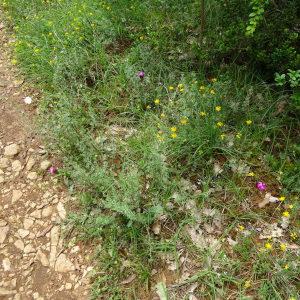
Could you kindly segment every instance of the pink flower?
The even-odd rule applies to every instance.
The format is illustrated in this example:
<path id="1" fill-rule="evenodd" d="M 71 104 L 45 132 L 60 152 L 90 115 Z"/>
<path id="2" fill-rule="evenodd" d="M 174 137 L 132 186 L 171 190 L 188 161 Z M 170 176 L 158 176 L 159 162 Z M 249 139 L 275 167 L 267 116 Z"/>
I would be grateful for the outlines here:
<path id="1" fill-rule="evenodd" d="M 57 167 L 53 166 L 51 166 L 48 171 L 51 175 L 55 175 L 56 174 L 58 170 Z"/>
<path id="2" fill-rule="evenodd" d="M 145 72 L 143 71 L 139 71 L 138 74 L 137 74 L 140 79 L 143 80 L 145 76 Z"/>
<path id="3" fill-rule="evenodd" d="M 263 182 L 257 182 L 256 185 L 257 189 L 261 191 L 266 190 L 267 185 Z"/>

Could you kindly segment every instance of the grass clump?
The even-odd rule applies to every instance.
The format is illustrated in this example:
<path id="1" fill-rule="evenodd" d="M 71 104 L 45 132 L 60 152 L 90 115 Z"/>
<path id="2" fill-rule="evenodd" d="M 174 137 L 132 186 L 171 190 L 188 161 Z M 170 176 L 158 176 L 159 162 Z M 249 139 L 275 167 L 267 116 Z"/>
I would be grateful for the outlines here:
<path id="1" fill-rule="evenodd" d="M 297 134 L 300 130 L 297 115 L 286 94 L 274 90 L 249 69 L 233 64 L 222 65 L 202 62 L 193 50 L 198 34 L 197 12 L 199 8 L 199 2 L 184 3 L 177 1 L 97 1 L 85 0 L 35 1 L 7 0 L 2 3 L 15 35 L 15 63 L 20 65 L 26 76 L 38 85 L 44 95 L 39 106 L 41 126 L 50 149 L 59 152 L 65 166 L 60 172 L 79 201 L 80 211 L 70 214 L 68 222 L 77 229 L 79 239 L 93 242 L 96 246 L 95 260 L 100 264 L 94 273 L 92 299 L 142 299 L 154 296 L 156 283 L 165 282 L 170 299 L 188 299 L 189 294 L 205 299 L 247 299 L 251 298 L 282 299 L 297 297 L 299 270 L 299 227 L 298 216 L 299 170 Z M 255 188 L 257 181 L 266 182 L 269 193 L 278 200 L 260 207 L 269 195 Z M 213 18 L 214 0 L 207 13 Z M 145 75 L 137 76 L 142 69 Z"/>

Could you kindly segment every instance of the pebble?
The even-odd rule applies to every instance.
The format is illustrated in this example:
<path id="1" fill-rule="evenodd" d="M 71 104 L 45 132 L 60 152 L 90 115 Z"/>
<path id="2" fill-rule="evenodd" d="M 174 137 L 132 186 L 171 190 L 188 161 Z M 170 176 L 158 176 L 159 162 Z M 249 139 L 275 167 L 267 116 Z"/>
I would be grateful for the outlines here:
<path id="1" fill-rule="evenodd" d="M 62 253 L 63 254 L 60 254 L 56 261 L 55 266 L 55 271 L 60 272 L 68 272 L 76 270 L 72 262 L 68 259 L 66 255 Z"/>
<path id="2" fill-rule="evenodd" d="M 26 170 L 30 171 L 32 169 L 36 162 L 34 158 L 32 157 L 30 157 L 27 162 L 26 166 Z"/>
<path id="3" fill-rule="evenodd" d="M 59 202 L 57 205 L 57 210 L 60 218 L 63 220 L 66 218 L 66 211 L 62 202 Z"/>
<path id="4" fill-rule="evenodd" d="M 27 178 L 31 180 L 35 180 L 39 177 L 38 176 L 36 172 L 30 172 L 29 174 L 28 172 Z"/>
<path id="5" fill-rule="evenodd" d="M 28 236 L 30 232 L 27 230 L 23 229 L 19 229 L 18 232 L 19 236 L 23 239 L 27 236 Z"/>
<path id="6" fill-rule="evenodd" d="M 3 267 L 4 271 L 10 271 L 11 269 L 11 263 L 9 259 L 8 258 L 4 258 L 2 262 Z"/>
<path id="7" fill-rule="evenodd" d="M 7 146 L 4 148 L 4 156 L 9 157 L 14 157 L 16 155 L 20 152 L 20 147 L 16 144 L 12 144 Z"/>
<path id="8" fill-rule="evenodd" d="M 12 193 L 12 203 L 14 203 L 19 200 L 22 196 L 23 195 L 22 191 L 18 190 L 13 190 Z"/>
<path id="9" fill-rule="evenodd" d="M 3 226 L 5 227 L 0 227 L 0 244 L 2 244 L 5 240 L 9 231 L 9 226 Z"/>
<path id="10" fill-rule="evenodd" d="M 52 164 L 50 161 L 46 160 L 42 161 L 40 165 L 40 169 L 46 171 L 48 169 L 49 169 Z"/>
<path id="11" fill-rule="evenodd" d="M 6 169 L 5 168 L 9 167 L 10 161 L 9 159 L 4 157 L 5 158 L 0 158 L 0 168 Z"/>
<path id="12" fill-rule="evenodd" d="M 20 172 L 22 169 L 22 165 L 20 161 L 18 160 L 14 160 L 12 163 L 12 171 L 16 172 Z"/>
<path id="13" fill-rule="evenodd" d="M 24 245 L 23 241 L 19 239 L 20 240 L 17 240 L 15 241 L 14 246 L 18 249 L 22 251 L 24 250 Z"/>

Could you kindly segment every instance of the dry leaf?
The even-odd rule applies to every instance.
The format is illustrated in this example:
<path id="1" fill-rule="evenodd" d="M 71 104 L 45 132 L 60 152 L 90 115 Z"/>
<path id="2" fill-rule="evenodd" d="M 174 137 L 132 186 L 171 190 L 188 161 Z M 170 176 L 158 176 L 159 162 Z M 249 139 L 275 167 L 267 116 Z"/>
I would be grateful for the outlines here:
<path id="1" fill-rule="evenodd" d="M 128 278 L 121 282 L 121 284 L 125 285 L 130 283 L 137 277 L 135 276 L 137 275 L 133 274 L 128 277 Z"/>

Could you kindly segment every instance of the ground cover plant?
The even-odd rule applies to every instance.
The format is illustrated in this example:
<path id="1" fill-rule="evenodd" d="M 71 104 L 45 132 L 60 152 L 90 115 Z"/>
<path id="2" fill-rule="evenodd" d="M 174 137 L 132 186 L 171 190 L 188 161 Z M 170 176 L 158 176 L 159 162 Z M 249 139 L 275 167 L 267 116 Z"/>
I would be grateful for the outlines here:
<path id="1" fill-rule="evenodd" d="M 241 12 L 233 11 L 234 4 L 227 1 L 210 1 L 205 5 L 206 26 L 200 35 L 200 1 L 124 1 L 61 0 L 41 1 L 6 0 L 1 2 L 14 36 L 11 42 L 15 52 L 14 64 L 18 64 L 30 80 L 43 91 L 43 98 L 38 105 L 41 129 L 50 150 L 58 152 L 64 162 L 58 173 L 79 200 L 77 211 L 70 214 L 67 226 L 74 226 L 79 234 L 77 238 L 95 245 L 95 260 L 98 264 L 93 279 L 92 299 L 255 299 L 298 299 L 299 295 L 299 150 L 299 107 L 295 101 L 299 86 L 297 82 L 297 52 L 294 26 L 296 2 L 292 1 L 286 6 L 280 1 L 282 22 L 278 25 L 278 9 L 275 14 L 276 24 L 272 23 L 273 5 L 265 16 L 261 12 L 251 39 L 247 35 L 248 17 L 255 4 L 242 1 Z M 264 18 L 279 29 L 283 43 L 279 44 L 271 61 L 263 48 L 263 41 L 270 52 L 270 27 L 264 28 Z M 289 53 L 289 64 L 284 65 L 282 48 Z M 270 83 L 270 70 L 278 73 L 276 83 Z M 236 51 L 235 46 L 241 42 L 244 48 Z"/>

